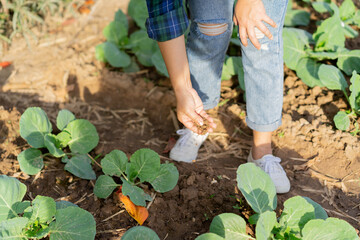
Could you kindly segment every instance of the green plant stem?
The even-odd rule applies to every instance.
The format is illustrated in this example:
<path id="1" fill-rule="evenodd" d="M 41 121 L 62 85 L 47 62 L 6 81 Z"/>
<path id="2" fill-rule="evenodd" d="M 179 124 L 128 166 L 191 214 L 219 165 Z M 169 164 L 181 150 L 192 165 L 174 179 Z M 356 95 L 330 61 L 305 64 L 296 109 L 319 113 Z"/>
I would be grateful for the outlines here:
<path id="1" fill-rule="evenodd" d="M 52 154 L 50 153 L 44 153 L 46 154 L 42 154 L 41 157 L 52 156 Z"/>
<path id="2" fill-rule="evenodd" d="M 89 154 L 86 155 L 95 163 L 95 164 L 101 168 L 103 167 Z"/>
<path id="3" fill-rule="evenodd" d="M 349 103 L 350 107 L 351 107 L 350 101 L 347 93 L 346 90 L 343 90 L 343 92 L 346 98 L 348 103 Z"/>

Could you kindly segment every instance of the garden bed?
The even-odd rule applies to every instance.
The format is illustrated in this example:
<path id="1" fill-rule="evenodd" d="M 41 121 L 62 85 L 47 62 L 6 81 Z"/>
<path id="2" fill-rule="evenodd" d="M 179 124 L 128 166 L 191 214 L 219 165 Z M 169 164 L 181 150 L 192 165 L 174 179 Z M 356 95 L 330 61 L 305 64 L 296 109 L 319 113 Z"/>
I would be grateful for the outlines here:
<path id="1" fill-rule="evenodd" d="M 77 204 L 94 215 L 97 225 L 96 239 L 118 239 L 130 227 L 136 226 L 136 222 L 125 212 L 116 215 L 122 208 L 116 197 L 98 199 L 93 193 L 94 181 L 82 180 L 63 170 L 63 164 L 58 160 L 49 158 L 44 169 L 35 176 L 29 176 L 20 171 L 16 156 L 29 145 L 19 136 L 19 118 L 28 106 L 40 106 L 47 112 L 51 122 L 55 123 L 57 111 L 63 108 L 69 109 L 79 118 L 85 118 L 95 125 L 100 137 L 99 145 L 90 154 L 103 156 L 114 149 L 119 149 L 130 155 L 140 148 L 151 148 L 160 154 L 163 162 L 169 161 L 165 146 L 174 139 L 177 126 L 174 118 L 175 98 L 167 79 L 159 75 L 154 68 L 147 68 L 137 73 L 126 74 L 106 67 L 95 59 L 94 47 L 103 41 L 102 30 L 118 8 L 126 9 L 126 4 L 118 1 L 108 1 L 91 15 L 82 17 L 60 31 L 41 39 L 41 43 L 29 50 L 21 39 L 15 39 L 12 46 L 2 59 L 13 62 L 11 66 L 0 70 L 0 106 L 0 173 L 16 177 L 28 186 L 28 191 L 25 198 L 29 200 L 40 194 L 59 200 L 67 200 Z M 360 156 L 359 137 L 335 129 L 332 119 L 339 109 L 347 106 L 341 93 L 318 87 L 310 89 L 296 77 L 293 71 L 286 69 L 285 74 L 283 124 L 274 135 L 274 153 L 283 159 L 282 163 L 291 181 L 292 188 L 289 193 L 278 196 L 280 207 L 286 199 L 297 195 L 306 196 L 321 204 L 327 211 L 328 215 L 344 219 L 359 230 Z M 242 100 L 242 92 L 238 90 L 235 81 L 223 81 L 222 100 L 229 99 L 210 113 L 217 121 L 218 127 L 200 151 L 198 161 L 192 164 L 175 163 L 180 175 L 178 185 L 171 191 L 163 194 L 157 193 L 149 209 L 149 219 L 143 224 L 156 231 L 161 239 L 193 239 L 200 234 L 208 231 L 212 219 L 220 213 L 233 212 L 248 218 L 252 213 L 236 187 L 236 169 L 240 164 L 245 163 L 251 141 L 251 132 L 245 123 L 245 105 Z M 351 41 L 350 46 L 359 46 L 359 38 Z M 102 170 L 94 165 L 98 177 Z M 254 227 L 249 225 L 247 231 L 253 233 Z"/>

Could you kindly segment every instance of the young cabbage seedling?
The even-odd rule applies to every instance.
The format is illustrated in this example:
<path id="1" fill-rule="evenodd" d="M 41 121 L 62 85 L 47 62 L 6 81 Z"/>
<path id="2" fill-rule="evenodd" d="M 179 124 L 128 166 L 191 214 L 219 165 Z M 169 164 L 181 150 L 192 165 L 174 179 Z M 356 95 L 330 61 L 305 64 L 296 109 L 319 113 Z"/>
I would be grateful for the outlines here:
<path id="1" fill-rule="evenodd" d="M 359 125 L 357 121 L 358 116 L 360 116 L 360 75 L 355 71 L 353 71 L 352 76 L 350 80 L 351 84 L 349 88 L 350 94 L 350 96 L 348 96 L 346 91 L 344 91 L 344 93 L 349 104 L 351 109 L 346 111 L 340 111 L 336 114 L 334 118 L 335 126 L 340 130 L 346 131 L 350 126 L 352 122 L 355 128 L 352 132 L 353 136 L 359 133 L 360 132 L 359 127 Z"/>
<path id="2" fill-rule="evenodd" d="M 251 224 L 256 224 L 255 231 L 255 235 L 257 240 L 277 239 L 310 240 L 359 240 L 355 229 L 345 221 L 336 218 L 328 217 L 324 209 L 318 204 L 309 198 L 298 196 L 292 197 L 284 202 L 284 208 L 280 217 L 277 219 L 275 211 L 277 204 L 276 190 L 274 185 L 269 176 L 253 163 L 249 163 L 240 165 L 237 171 L 237 177 L 238 187 L 255 214 L 248 219 Z M 246 233 L 246 221 L 241 217 L 232 213 L 224 213 L 215 217 L 210 226 L 210 232 L 201 235 L 195 240 L 207 240 L 211 239 L 216 240 L 251 239 L 255 239 Z"/>
<path id="3" fill-rule="evenodd" d="M 114 150 L 105 156 L 101 161 L 102 170 L 106 174 L 100 176 L 97 180 L 94 189 L 94 194 L 100 198 L 107 198 L 118 187 L 122 189 L 117 193 L 129 197 L 130 199 L 135 205 L 145 207 L 147 202 L 152 200 L 151 196 L 145 193 L 143 189 L 139 187 L 142 183 L 147 182 L 151 184 L 155 191 L 162 193 L 172 190 L 176 185 L 179 177 L 179 173 L 176 167 L 171 163 L 161 164 L 159 155 L 155 152 L 153 150 L 144 148 L 138 150 L 131 156 L 129 161 L 125 153 L 119 150 Z M 114 181 L 113 177 L 115 177 L 119 180 L 122 180 L 120 184 Z M 129 211 L 130 215 L 134 216 L 135 214 Z M 142 224 L 143 221 L 137 221 Z"/>
<path id="4" fill-rule="evenodd" d="M 4 175 L 0 175 L 0 239 L 42 239 L 47 237 L 51 240 L 61 240 L 65 239 L 72 240 L 88 240 L 95 239 L 96 229 L 96 223 L 93 216 L 85 210 L 70 202 L 64 201 L 55 202 L 53 198 L 38 195 L 32 202 L 22 200 L 27 190 L 26 186 L 15 178 Z"/>
<path id="5" fill-rule="evenodd" d="M 75 116 L 69 111 L 64 109 L 59 112 L 56 121 L 56 126 L 61 132 L 57 134 L 53 134 L 53 128 L 45 112 L 40 107 L 32 107 L 27 109 L 22 115 L 20 119 L 20 134 L 28 143 L 32 148 L 27 149 L 20 153 L 17 158 L 19 162 L 21 170 L 27 174 L 34 175 L 41 171 L 44 166 L 44 157 L 49 156 L 58 158 L 62 158 L 62 162 L 66 163 L 64 168 L 76 176 L 88 180 L 97 179 L 91 165 L 91 160 L 88 154 L 91 150 L 97 146 L 99 139 L 95 126 L 91 124 L 88 120 L 82 119 L 75 119 Z"/>

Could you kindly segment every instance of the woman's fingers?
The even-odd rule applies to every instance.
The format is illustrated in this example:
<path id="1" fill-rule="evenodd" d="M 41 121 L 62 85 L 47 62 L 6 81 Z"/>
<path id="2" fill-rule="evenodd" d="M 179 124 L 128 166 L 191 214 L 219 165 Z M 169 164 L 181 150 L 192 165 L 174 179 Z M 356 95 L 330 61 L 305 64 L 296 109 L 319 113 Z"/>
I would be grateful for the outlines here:
<path id="1" fill-rule="evenodd" d="M 275 28 L 277 27 L 276 23 L 267 15 L 264 15 L 262 19 L 262 21 L 263 21 L 267 23 L 271 26 Z"/>
<path id="2" fill-rule="evenodd" d="M 236 26 L 238 26 L 238 22 L 234 14 L 233 19 L 233 21 Z"/>
<path id="3" fill-rule="evenodd" d="M 257 25 L 257 28 L 266 36 L 270 39 L 271 39 L 272 41 L 273 37 L 271 33 L 267 27 L 261 22 L 260 21 Z"/>
<path id="4" fill-rule="evenodd" d="M 250 26 L 247 28 L 247 32 L 249 36 L 249 38 L 252 43 L 255 47 L 255 48 L 260 49 L 261 47 L 261 46 L 257 38 L 256 39 L 255 28 L 254 26 Z"/>
<path id="5" fill-rule="evenodd" d="M 242 43 L 245 47 L 248 45 L 247 36 L 247 32 L 245 27 L 241 26 L 239 26 L 239 29 L 240 39 Z"/>

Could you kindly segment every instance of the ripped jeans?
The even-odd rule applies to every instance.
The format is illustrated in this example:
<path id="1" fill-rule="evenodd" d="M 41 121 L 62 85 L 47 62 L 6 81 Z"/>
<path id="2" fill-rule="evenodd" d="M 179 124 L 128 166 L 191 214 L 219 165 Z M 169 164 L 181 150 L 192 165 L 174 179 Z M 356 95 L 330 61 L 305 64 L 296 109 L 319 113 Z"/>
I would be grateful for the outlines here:
<path id="1" fill-rule="evenodd" d="M 241 46 L 243 68 L 244 66 L 247 112 L 246 123 L 252 129 L 261 132 L 268 132 L 276 130 L 281 124 L 283 97 L 283 51 L 282 30 L 287 4 L 287 0 L 263 0 L 267 15 L 277 24 L 278 28 L 273 28 L 265 23 L 273 36 L 273 41 L 262 34 L 257 34 L 261 46 L 261 50 L 257 50 L 248 39 L 249 43 L 247 47 Z M 190 68 L 191 79 L 193 87 L 197 92 L 203 103 L 205 110 L 210 109 L 217 106 L 220 98 L 221 78 L 222 68 L 226 53 L 232 33 L 233 21 L 232 23 L 234 0 L 188 0 L 191 22 L 190 31 L 187 40 L 187 52 Z"/>

